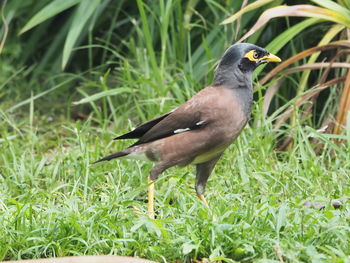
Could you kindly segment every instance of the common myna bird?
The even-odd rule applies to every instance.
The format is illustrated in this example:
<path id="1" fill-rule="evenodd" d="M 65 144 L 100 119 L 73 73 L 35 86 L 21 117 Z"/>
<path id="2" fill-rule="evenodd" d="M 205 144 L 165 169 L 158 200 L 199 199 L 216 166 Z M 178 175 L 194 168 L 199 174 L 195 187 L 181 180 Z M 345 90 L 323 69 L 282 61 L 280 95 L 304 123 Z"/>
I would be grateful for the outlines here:
<path id="1" fill-rule="evenodd" d="M 162 172 L 175 165 L 184 166 L 191 164 L 196 165 L 196 176 L 195 189 L 200 200 L 208 207 L 208 204 L 204 196 L 205 189 L 207 180 L 224 151 L 240 133 L 246 124 L 250 116 L 253 99 L 252 78 L 252 72 L 259 65 L 269 62 L 281 62 L 280 58 L 255 45 L 246 43 L 239 43 L 228 48 L 222 57 L 217 66 L 212 84 L 199 92 L 182 105 L 170 112 L 143 124 L 132 131 L 115 138 L 115 140 L 128 139 L 138 139 L 138 141 L 126 149 L 103 158 L 96 162 L 107 161 L 120 157 L 150 161 L 156 163 L 149 173 L 148 200 L 148 216 L 154 219 L 154 208 L 153 204 L 154 194 L 154 182 Z"/>

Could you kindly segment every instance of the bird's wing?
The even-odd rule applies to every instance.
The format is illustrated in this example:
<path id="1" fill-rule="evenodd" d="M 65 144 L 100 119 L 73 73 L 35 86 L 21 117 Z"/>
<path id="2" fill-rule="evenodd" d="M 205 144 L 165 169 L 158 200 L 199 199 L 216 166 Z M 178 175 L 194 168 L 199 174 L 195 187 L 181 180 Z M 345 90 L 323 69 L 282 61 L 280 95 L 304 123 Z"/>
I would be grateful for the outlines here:
<path id="1" fill-rule="evenodd" d="M 201 120 L 201 112 L 199 111 L 185 112 L 180 108 L 167 116 L 155 125 L 142 136 L 134 145 L 142 144 L 153 141 L 180 133 L 189 131 L 203 127 L 205 124 L 205 122 Z"/>
<path id="2" fill-rule="evenodd" d="M 130 132 L 127 133 L 119 136 L 113 139 L 113 140 L 128 139 L 135 139 L 140 138 L 146 133 L 153 127 L 158 123 L 168 116 L 168 115 L 172 113 L 173 112 L 169 112 L 169 113 L 164 114 L 154 119 L 147 122 L 136 128 Z"/>
<path id="3" fill-rule="evenodd" d="M 212 88 L 205 88 L 182 105 L 171 112 L 163 115 L 142 125 L 129 133 L 120 136 L 114 139 L 119 139 L 140 138 L 133 146 L 153 141 L 180 133 L 202 128 L 208 123 L 209 119 L 203 119 L 204 112 L 210 111 L 210 107 L 208 101 L 216 100 L 216 91 Z"/>

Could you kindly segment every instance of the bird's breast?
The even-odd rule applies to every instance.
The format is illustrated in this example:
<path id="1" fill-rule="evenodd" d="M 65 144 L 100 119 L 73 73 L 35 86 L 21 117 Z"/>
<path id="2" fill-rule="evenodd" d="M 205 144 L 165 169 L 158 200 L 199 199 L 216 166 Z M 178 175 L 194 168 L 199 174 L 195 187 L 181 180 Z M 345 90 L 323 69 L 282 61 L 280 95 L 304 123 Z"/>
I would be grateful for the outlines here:
<path id="1" fill-rule="evenodd" d="M 226 96 L 222 96 L 222 102 L 220 106 L 216 109 L 217 113 L 217 117 L 215 119 L 217 130 L 222 134 L 218 135 L 223 137 L 227 140 L 231 142 L 238 136 L 246 124 L 249 119 L 251 110 L 252 98 L 252 92 L 248 88 L 242 89 L 239 88 L 234 90 L 230 89 L 224 90 Z"/>

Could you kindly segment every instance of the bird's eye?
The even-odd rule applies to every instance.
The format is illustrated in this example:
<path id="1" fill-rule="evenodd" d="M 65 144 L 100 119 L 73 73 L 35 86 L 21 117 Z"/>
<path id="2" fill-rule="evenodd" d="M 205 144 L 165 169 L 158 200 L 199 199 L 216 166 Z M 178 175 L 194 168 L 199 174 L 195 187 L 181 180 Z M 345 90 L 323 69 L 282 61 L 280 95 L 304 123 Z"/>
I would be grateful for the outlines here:
<path id="1" fill-rule="evenodd" d="M 258 51 L 257 53 L 256 50 L 253 54 L 253 56 L 256 60 L 259 56 Z"/>

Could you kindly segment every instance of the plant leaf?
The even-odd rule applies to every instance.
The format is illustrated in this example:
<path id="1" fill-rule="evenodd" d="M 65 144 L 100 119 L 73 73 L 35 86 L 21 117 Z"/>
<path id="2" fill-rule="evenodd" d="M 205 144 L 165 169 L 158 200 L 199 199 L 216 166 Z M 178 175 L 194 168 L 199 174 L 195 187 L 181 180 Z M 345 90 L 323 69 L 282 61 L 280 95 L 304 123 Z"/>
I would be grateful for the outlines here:
<path id="1" fill-rule="evenodd" d="M 310 0 L 313 2 L 327 9 L 333 10 L 334 11 L 340 14 L 345 17 L 350 17 L 350 10 L 348 10 L 335 2 L 336 1 L 324 0 Z"/>
<path id="2" fill-rule="evenodd" d="M 346 8 L 350 9 L 350 2 L 347 0 L 338 0 L 338 1 L 341 5 L 346 7 Z"/>
<path id="3" fill-rule="evenodd" d="M 82 99 L 76 102 L 73 102 L 73 105 L 77 105 L 87 103 L 100 99 L 104 97 L 118 95 L 124 93 L 129 93 L 133 91 L 133 89 L 129 88 L 114 88 L 116 89 L 112 89 L 100 92 L 88 97 Z"/>
<path id="4" fill-rule="evenodd" d="M 318 46 L 324 45 L 329 43 L 335 36 L 345 28 L 343 25 L 342 25 L 337 24 L 332 27 L 326 32 L 321 40 L 318 44 Z M 297 93 L 302 93 L 305 89 L 307 85 L 309 76 L 310 74 L 310 70 L 307 70 L 303 72 L 301 77 L 300 82 Z M 317 59 L 320 53 L 321 52 L 315 52 L 309 59 L 307 63 L 309 64 L 314 63 Z"/>
<path id="5" fill-rule="evenodd" d="M 244 14 L 248 12 L 261 7 L 262 6 L 274 1 L 275 0 L 258 0 L 248 5 L 242 9 L 226 19 L 220 23 L 222 25 L 234 22 L 236 20 Z"/>
<path id="6" fill-rule="evenodd" d="M 283 74 L 289 74 L 294 73 L 299 71 L 312 70 L 320 69 L 333 68 L 346 68 L 350 69 L 350 63 L 340 62 L 328 63 L 330 62 L 321 62 L 317 63 L 306 64 L 299 66 L 287 69 L 288 70 L 283 71 Z"/>
<path id="7" fill-rule="evenodd" d="M 303 58 L 311 55 L 316 52 L 331 49 L 342 47 L 345 47 L 350 48 L 350 41 L 348 40 L 340 40 L 342 41 L 338 41 L 332 42 L 326 45 L 318 46 L 305 50 L 299 53 L 294 56 L 283 62 L 272 70 L 261 80 L 260 81 L 261 86 L 274 76 L 280 72 L 280 71 L 288 66 L 293 63 Z"/>
<path id="8" fill-rule="evenodd" d="M 349 69 L 345 80 L 344 89 L 343 89 L 339 105 L 338 114 L 337 112 L 336 122 L 333 133 L 338 134 L 341 132 L 341 125 L 345 125 L 347 120 L 348 122 L 349 120 L 348 114 L 350 111 L 350 71 Z"/>
<path id="9" fill-rule="evenodd" d="M 19 34 L 21 34 L 31 29 L 37 25 L 50 18 L 73 6 L 79 3 L 82 0 L 64 0 L 66 1 L 58 0 L 54 0 L 43 8 L 32 17 L 25 25 L 20 31 Z"/>
<path id="10" fill-rule="evenodd" d="M 136 0 L 139 11 L 142 23 L 143 37 L 144 35 L 146 47 L 149 54 L 150 63 L 152 67 L 154 72 L 156 73 L 155 76 L 157 79 L 157 81 L 161 81 L 161 77 L 159 74 L 159 68 L 157 62 L 156 56 L 153 44 L 152 34 L 151 32 L 149 23 L 145 9 L 145 3 L 141 0 Z"/>
<path id="11" fill-rule="evenodd" d="M 194 250 L 198 248 L 198 245 L 190 244 L 192 243 L 184 243 L 182 247 L 183 254 L 186 255 L 190 253 Z"/>
<path id="12" fill-rule="evenodd" d="M 24 105 L 28 104 L 37 99 L 59 88 L 63 86 L 71 81 L 76 78 L 69 78 L 64 81 L 56 85 L 51 88 L 40 93 L 34 96 L 24 100 L 18 103 L 7 109 L 6 110 L 5 112 L 10 112 Z"/>
<path id="13" fill-rule="evenodd" d="M 63 51 L 62 65 L 62 69 L 64 69 L 67 63 L 72 51 L 73 47 L 74 46 L 84 27 L 93 13 L 97 8 L 100 3 L 101 0 L 93 0 L 89 1 L 81 1 L 74 15 L 74 17 L 66 39 Z"/>
<path id="14" fill-rule="evenodd" d="M 299 107 L 304 103 L 314 96 L 319 93 L 323 90 L 331 86 L 341 82 L 344 82 L 345 78 L 346 77 L 342 76 L 331 80 L 326 82 L 314 89 L 308 90 L 302 97 L 298 98 L 295 104 L 295 106 L 290 106 L 281 114 L 277 120 L 276 120 L 274 129 L 278 130 L 281 126 L 293 113 L 293 108 L 295 107 Z"/>
<path id="15" fill-rule="evenodd" d="M 267 88 L 264 96 L 263 103 L 263 112 L 264 116 L 266 116 L 272 99 L 284 82 L 285 81 L 285 77 L 286 75 L 301 71 L 305 72 L 305 70 L 313 70 L 331 68 L 346 68 L 350 69 L 350 63 L 334 62 L 336 63 L 322 62 L 320 63 L 305 64 L 300 66 L 299 66 L 287 69 L 288 70 L 283 71 L 283 77 L 279 79 Z"/>
<path id="16" fill-rule="evenodd" d="M 310 26 L 322 20 L 315 18 L 309 18 L 289 28 L 279 35 L 272 41 L 266 46 L 266 50 L 267 50 L 272 53 L 275 54 L 288 43 L 289 43 L 291 39 Z M 261 71 L 265 68 L 266 64 L 264 64 L 256 69 L 254 75 L 258 76 Z"/>
<path id="17" fill-rule="evenodd" d="M 255 24 L 238 42 L 241 42 L 253 34 L 272 19 L 278 17 L 293 16 L 310 17 L 319 18 L 331 21 L 342 24 L 350 28 L 350 18 L 342 16 L 338 13 L 331 10 L 311 5 L 294 5 L 292 6 L 278 6 L 267 10 L 263 13 Z"/>
<path id="18" fill-rule="evenodd" d="M 276 230 L 279 236 L 279 232 L 280 232 L 282 227 L 285 226 L 286 222 L 286 213 L 288 209 L 288 205 L 284 203 L 282 203 L 278 210 L 277 218 L 276 223 Z"/>
<path id="19" fill-rule="evenodd" d="M 272 99 L 275 95 L 281 86 L 284 82 L 285 78 L 283 76 L 282 78 L 278 80 L 271 85 L 267 88 L 265 94 L 263 98 L 263 114 L 266 118 Z"/>

